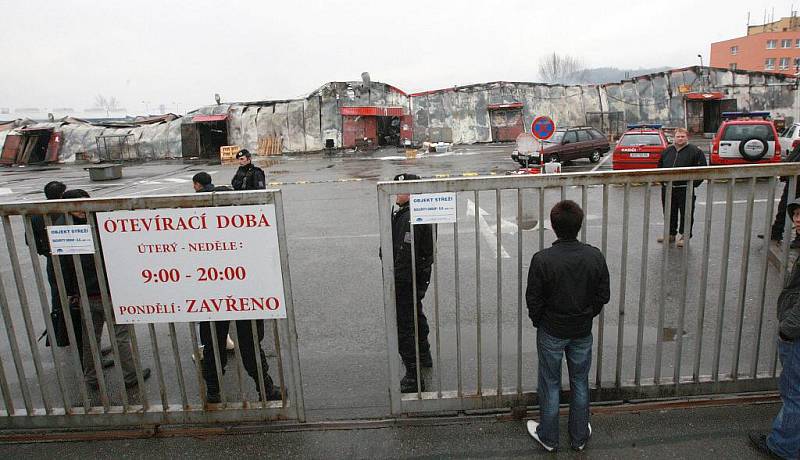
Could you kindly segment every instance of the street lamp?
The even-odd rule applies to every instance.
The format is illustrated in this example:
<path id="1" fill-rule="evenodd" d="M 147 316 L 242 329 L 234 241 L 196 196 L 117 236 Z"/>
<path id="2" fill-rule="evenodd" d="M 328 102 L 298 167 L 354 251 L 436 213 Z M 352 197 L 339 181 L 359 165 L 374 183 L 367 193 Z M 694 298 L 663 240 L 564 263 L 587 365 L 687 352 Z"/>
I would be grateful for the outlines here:
<path id="1" fill-rule="evenodd" d="M 698 54 L 697 56 L 700 60 L 700 66 L 703 67 L 703 58 L 701 54 Z"/>

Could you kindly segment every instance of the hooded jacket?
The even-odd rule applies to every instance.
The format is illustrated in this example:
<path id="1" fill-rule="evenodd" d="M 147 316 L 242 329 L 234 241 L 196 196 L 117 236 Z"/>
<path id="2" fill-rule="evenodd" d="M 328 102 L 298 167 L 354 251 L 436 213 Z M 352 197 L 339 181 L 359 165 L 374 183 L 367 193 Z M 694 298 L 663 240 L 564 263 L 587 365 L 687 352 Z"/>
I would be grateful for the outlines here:
<path id="1" fill-rule="evenodd" d="M 777 316 L 779 323 L 779 331 L 781 338 L 791 340 L 797 340 L 800 336 L 800 257 L 795 262 L 789 281 L 783 289 L 779 298 L 777 309 Z M 800 197 L 791 202 L 787 207 L 787 213 L 791 220 L 795 209 L 800 208 Z"/>

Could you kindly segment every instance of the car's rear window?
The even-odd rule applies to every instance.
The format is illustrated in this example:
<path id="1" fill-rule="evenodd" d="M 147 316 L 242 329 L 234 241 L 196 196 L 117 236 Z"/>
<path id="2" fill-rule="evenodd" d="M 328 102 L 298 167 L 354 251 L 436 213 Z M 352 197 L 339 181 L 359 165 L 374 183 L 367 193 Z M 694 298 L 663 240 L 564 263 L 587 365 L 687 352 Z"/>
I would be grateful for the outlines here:
<path id="1" fill-rule="evenodd" d="M 657 134 L 624 134 L 620 141 L 619 146 L 658 146 L 662 145 L 661 137 Z"/>
<path id="2" fill-rule="evenodd" d="M 721 139 L 725 141 L 744 141 L 753 138 L 758 138 L 767 141 L 775 141 L 773 130 L 769 125 L 761 124 L 740 124 L 738 125 L 730 125 L 726 127 Z"/>

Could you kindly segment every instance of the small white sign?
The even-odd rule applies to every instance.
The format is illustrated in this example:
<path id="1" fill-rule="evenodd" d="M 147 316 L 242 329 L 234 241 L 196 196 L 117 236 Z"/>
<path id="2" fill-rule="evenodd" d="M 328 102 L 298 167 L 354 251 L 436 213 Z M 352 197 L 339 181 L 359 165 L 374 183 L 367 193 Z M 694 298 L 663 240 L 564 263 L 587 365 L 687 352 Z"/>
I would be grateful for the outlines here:
<path id="1" fill-rule="evenodd" d="M 456 222 L 456 192 L 445 192 L 443 193 L 435 193 L 411 195 L 410 200 L 410 214 L 411 224 L 453 223 Z"/>
<path id="2" fill-rule="evenodd" d="M 264 205 L 101 212 L 96 213 L 116 322 L 122 324 L 139 323 L 182 322 L 286 318 L 286 312 L 275 209 L 273 203 Z"/>
<path id="3" fill-rule="evenodd" d="M 60 225 L 58 226 L 48 226 L 47 228 L 51 254 L 56 255 L 87 254 L 95 254 L 94 242 L 91 229 L 89 225 Z"/>

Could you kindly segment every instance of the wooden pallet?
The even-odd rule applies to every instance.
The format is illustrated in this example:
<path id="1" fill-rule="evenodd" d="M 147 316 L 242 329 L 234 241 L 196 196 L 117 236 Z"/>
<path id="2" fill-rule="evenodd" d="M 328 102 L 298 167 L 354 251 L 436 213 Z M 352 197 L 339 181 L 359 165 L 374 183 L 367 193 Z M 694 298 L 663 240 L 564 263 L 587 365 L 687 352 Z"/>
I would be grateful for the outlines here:
<path id="1" fill-rule="evenodd" d="M 260 139 L 258 143 L 257 154 L 260 155 L 278 155 L 282 154 L 283 138 L 279 136 L 271 136 Z"/>

